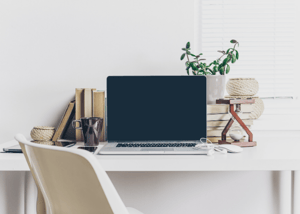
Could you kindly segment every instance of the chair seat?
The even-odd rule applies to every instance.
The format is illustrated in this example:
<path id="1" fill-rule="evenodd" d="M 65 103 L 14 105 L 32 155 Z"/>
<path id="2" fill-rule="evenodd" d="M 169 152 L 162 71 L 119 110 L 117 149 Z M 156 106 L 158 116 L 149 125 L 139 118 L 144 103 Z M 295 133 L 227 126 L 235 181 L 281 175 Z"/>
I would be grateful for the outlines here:
<path id="1" fill-rule="evenodd" d="M 143 214 L 143 213 L 135 209 L 130 207 L 126 207 L 129 213 L 130 214 Z"/>

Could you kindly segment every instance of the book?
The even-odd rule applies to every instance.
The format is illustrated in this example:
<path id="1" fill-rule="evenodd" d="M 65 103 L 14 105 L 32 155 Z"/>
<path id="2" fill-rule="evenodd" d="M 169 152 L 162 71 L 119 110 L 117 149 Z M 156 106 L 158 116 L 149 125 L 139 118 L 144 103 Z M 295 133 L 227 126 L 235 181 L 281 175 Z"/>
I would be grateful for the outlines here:
<path id="1" fill-rule="evenodd" d="M 227 120 L 227 121 L 232 117 L 231 114 L 227 113 L 228 114 L 222 113 L 224 114 L 208 114 L 207 117 L 207 121 L 222 121 Z M 239 115 L 240 118 L 244 120 L 245 119 L 250 119 L 250 117 L 251 113 L 243 113 Z"/>
<path id="2" fill-rule="evenodd" d="M 220 137 L 223 131 L 223 129 L 218 129 L 216 130 L 207 130 L 207 136 L 210 137 Z M 240 132 L 236 131 L 236 132 L 234 131 L 231 132 L 234 133 L 238 134 Z M 229 130 L 226 135 L 227 136 L 229 136 Z"/>
<path id="3" fill-rule="evenodd" d="M 207 127 L 213 127 L 218 126 L 225 127 L 227 125 L 228 121 L 228 120 L 226 121 L 207 121 Z M 253 120 L 247 119 L 243 120 L 243 122 L 246 123 L 244 124 L 248 126 L 253 125 Z"/>
<path id="4" fill-rule="evenodd" d="M 228 113 L 229 111 L 229 105 L 221 104 L 209 104 L 211 105 L 207 105 L 207 114 L 213 114 Z M 249 113 L 253 111 L 253 105 L 245 104 L 241 104 L 241 110 L 242 112 L 246 112 Z"/>
<path id="5" fill-rule="evenodd" d="M 206 130 L 222 130 L 226 127 L 224 126 L 211 126 L 206 128 L 208 129 Z M 250 130 L 251 126 L 250 125 L 247 126 Z"/>
<path id="6" fill-rule="evenodd" d="M 91 117 L 93 116 L 92 111 L 92 98 L 93 94 L 92 89 L 89 88 L 85 88 L 84 91 L 84 117 Z"/>
<path id="7" fill-rule="evenodd" d="M 52 139 L 52 141 L 56 142 L 57 141 L 61 138 L 63 134 L 66 130 L 68 126 L 72 123 L 72 120 L 75 113 L 75 99 L 68 104 L 68 106 L 65 111 L 62 118 L 57 127 L 54 135 Z"/>
<path id="8" fill-rule="evenodd" d="M 84 89 L 80 88 L 76 88 L 75 91 L 75 120 L 79 120 L 84 114 Z M 81 130 L 76 129 L 75 134 L 76 132 L 76 140 L 79 141 L 83 141 L 83 137 L 82 132 Z"/>
<path id="9" fill-rule="evenodd" d="M 218 143 L 219 140 L 221 140 L 221 136 L 219 137 L 207 137 L 207 139 L 208 139 L 213 143 Z M 226 140 L 229 142 L 233 142 L 233 141 L 230 137 L 226 137 Z M 245 138 L 246 137 L 242 138 L 244 141 Z"/>
<path id="10" fill-rule="evenodd" d="M 105 91 L 98 91 L 94 90 L 93 93 L 93 115 L 94 117 L 98 117 L 103 118 L 103 125 L 101 134 L 100 138 L 100 142 L 106 141 L 105 140 L 105 125 L 106 127 L 105 120 Z"/>
<path id="11" fill-rule="evenodd" d="M 75 91 L 75 120 L 78 120 L 83 117 L 91 117 L 92 115 L 92 91 L 97 89 L 93 88 L 76 88 Z M 83 138 L 82 132 L 80 129 L 76 129 L 76 139 L 77 141 L 81 141 L 85 140 Z"/>

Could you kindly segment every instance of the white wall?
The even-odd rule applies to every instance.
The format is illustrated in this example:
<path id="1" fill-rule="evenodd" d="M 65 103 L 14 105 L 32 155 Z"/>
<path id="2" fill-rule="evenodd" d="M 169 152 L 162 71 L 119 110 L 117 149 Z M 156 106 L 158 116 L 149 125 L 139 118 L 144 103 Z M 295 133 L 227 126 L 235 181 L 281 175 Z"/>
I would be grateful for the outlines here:
<path id="1" fill-rule="evenodd" d="M 133 0 L 69 1 L 65 0 L 39 1 L 18 1 L 1 0 L 0 5 L 0 87 L 1 107 L 0 142 L 11 140 L 17 131 L 28 135 L 32 127 L 38 125 L 45 125 L 56 126 L 67 104 L 73 98 L 76 87 L 96 87 L 101 90 L 106 88 L 105 82 L 108 75 L 155 75 L 166 74 L 185 75 L 184 63 L 180 61 L 181 49 L 187 41 L 193 42 L 193 0 L 180 1 L 164 0 L 150 0 L 145 1 Z"/>
<path id="2" fill-rule="evenodd" d="M 183 62 L 179 60 L 181 49 L 189 39 L 193 44 L 193 0 L 125 0 L 110 0 L 92 1 L 76 0 L 72 1 L 62 0 L 40 1 L 0 0 L 0 95 L 1 99 L 0 112 L 1 117 L 0 130 L 0 142 L 11 140 L 16 133 L 21 132 L 28 136 L 32 127 L 38 125 L 45 125 L 56 126 L 68 102 L 73 98 L 75 87 L 96 87 L 100 89 L 105 89 L 105 80 L 108 75 L 134 75 L 185 74 Z M 135 206 L 147 214 L 170 213 L 174 214 L 191 213 L 225 213 L 236 214 L 243 213 L 274 214 L 276 209 L 273 205 L 277 199 L 276 190 L 272 190 L 277 181 L 271 172 L 223 173 L 205 173 L 109 173 L 117 189 L 127 205 Z M 14 200 L 18 201 L 22 192 L 18 193 L 14 187 L 15 183 L 19 183 L 18 179 L 24 179 L 16 173 L 4 173 L 0 175 L 8 191 L 12 191 L 13 197 L 0 197 L 0 200 Z M 224 211 L 225 201 L 236 201 L 241 204 L 235 208 L 231 207 Z M 18 208 L 14 208 L 13 213 L 24 213 Z M 247 178 L 250 182 L 248 187 L 243 181 Z M 147 186 L 152 188 L 144 191 Z M 210 192 L 211 187 L 216 187 Z M 220 199 L 214 202 L 214 198 Z M 224 202 L 220 201 L 224 197 Z"/>

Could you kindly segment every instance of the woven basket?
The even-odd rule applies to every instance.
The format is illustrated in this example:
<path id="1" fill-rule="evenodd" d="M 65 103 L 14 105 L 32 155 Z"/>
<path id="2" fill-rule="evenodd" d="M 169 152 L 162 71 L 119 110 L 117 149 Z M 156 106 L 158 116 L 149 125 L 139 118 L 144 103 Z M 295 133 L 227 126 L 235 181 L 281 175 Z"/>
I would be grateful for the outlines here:
<path id="1" fill-rule="evenodd" d="M 257 93 L 259 89 L 259 85 L 257 81 L 253 78 L 232 78 L 227 82 L 226 89 L 229 95 L 234 96 L 253 96 Z"/>
<path id="2" fill-rule="evenodd" d="M 39 144 L 48 145 L 52 145 L 56 144 L 52 141 L 31 141 L 31 142 Z"/>
<path id="3" fill-rule="evenodd" d="M 30 134 L 32 139 L 36 141 L 50 141 L 52 138 L 55 132 L 55 127 L 39 126 L 37 126 L 32 129 Z"/>
<path id="4" fill-rule="evenodd" d="M 264 105 L 263 101 L 259 97 L 249 96 L 225 96 L 225 98 L 239 98 L 244 99 L 251 98 L 255 99 L 255 103 L 251 105 L 253 105 L 253 110 L 250 115 L 250 118 L 253 119 L 258 119 L 262 114 L 264 110 Z"/>

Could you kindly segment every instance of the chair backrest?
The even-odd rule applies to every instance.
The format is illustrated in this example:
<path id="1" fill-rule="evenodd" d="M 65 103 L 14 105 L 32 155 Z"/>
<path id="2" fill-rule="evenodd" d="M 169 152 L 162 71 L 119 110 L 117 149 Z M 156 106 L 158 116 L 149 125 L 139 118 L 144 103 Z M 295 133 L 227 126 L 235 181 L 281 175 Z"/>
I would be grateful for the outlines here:
<path id="1" fill-rule="evenodd" d="M 96 214 L 128 214 L 127 210 L 106 173 L 95 156 L 88 152 L 83 150 L 42 145 L 29 142 L 22 134 L 16 134 L 15 139 L 19 142 L 25 156 L 34 178 L 43 195 L 46 206 L 47 214 Z"/>

